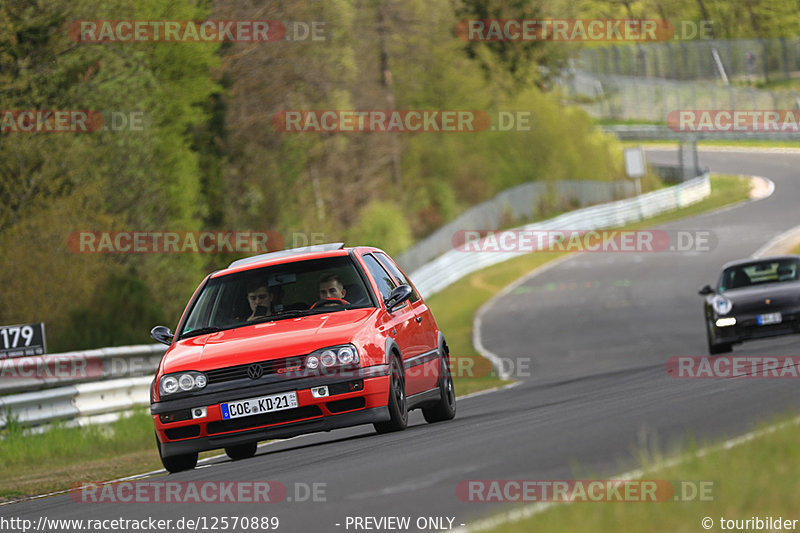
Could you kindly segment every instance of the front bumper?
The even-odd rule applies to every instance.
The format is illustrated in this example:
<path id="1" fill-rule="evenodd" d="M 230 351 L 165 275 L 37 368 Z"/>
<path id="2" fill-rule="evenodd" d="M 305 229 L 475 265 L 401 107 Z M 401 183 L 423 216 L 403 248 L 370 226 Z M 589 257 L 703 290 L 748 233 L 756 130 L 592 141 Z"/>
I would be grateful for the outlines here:
<path id="1" fill-rule="evenodd" d="M 293 437 L 297 435 L 389 420 L 389 412 L 387 406 L 390 382 L 387 365 L 379 365 L 348 376 L 316 376 L 258 385 L 158 402 L 151 404 L 151 411 L 162 456 L 166 457 L 220 448 L 269 439 Z M 293 391 L 297 394 L 298 408 L 230 419 L 223 419 L 220 403 Z M 317 398 L 312 395 L 311 387 L 328 386 L 330 396 Z M 200 418 L 192 418 L 193 409 L 204 407 L 207 414 Z"/>
<path id="2" fill-rule="evenodd" d="M 759 314 L 730 314 L 726 317 L 736 317 L 736 325 L 721 327 L 713 325 L 714 341 L 717 345 L 721 343 L 730 344 L 739 343 L 744 341 L 793 334 L 800 334 L 800 312 L 796 310 L 783 311 L 779 310 L 765 310 L 764 313 L 771 312 L 782 312 L 782 321 L 777 324 L 760 325 L 758 320 Z"/>

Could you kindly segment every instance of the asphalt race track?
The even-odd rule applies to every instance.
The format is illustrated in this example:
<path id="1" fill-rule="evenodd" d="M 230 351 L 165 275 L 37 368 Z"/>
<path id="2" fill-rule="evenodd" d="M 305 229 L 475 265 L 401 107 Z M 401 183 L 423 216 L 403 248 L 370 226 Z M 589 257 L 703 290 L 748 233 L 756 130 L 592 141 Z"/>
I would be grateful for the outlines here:
<path id="1" fill-rule="evenodd" d="M 276 516 L 281 520 L 278 531 L 299 532 L 357 531 L 347 517 L 410 517 L 413 532 L 419 517 L 450 517 L 454 528 L 510 507 L 506 504 L 461 501 L 455 491 L 460 481 L 474 479 L 520 479 L 543 480 L 609 476 L 637 467 L 634 451 L 644 445 L 666 451 L 691 435 L 700 439 L 733 437 L 755 429 L 758 421 L 800 408 L 797 382 L 791 379 L 676 379 L 666 375 L 665 362 L 672 356 L 707 355 L 698 287 L 714 282 L 720 266 L 728 260 L 749 256 L 774 236 L 800 223 L 800 154 L 701 153 L 700 164 L 718 172 L 755 174 L 774 180 L 776 192 L 767 199 L 672 223 L 663 228 L 712 231 L 719 243 L 712 251 L 684 253 L 581 253 L 525 281 L 491 304 L 482 318 L 482 343 L 501 358 L 529 363 L 531 372 L 517 386 L 459 401 L 456 420 L 427 426 L 419 412 L 413 412 L 406 432 L 377 436 L 369 426 L 307 436 L 262 446 L 255 458 L 234 463 L 222 458 L 205 467 L 169 476 L 169 481 L 277 481 L 287 486 L 289 501 L 265 504 L 80 503 L 65 494 L 0 507 L 0 517 L 26 518 L 38 523 L 39 517 L 84 519 Z M 736 346 L 734 355 L 797 355 L 800 337 L 784 337 Z M 650 152 L 650 161 L 674 161 L 674 152 Z M 301 501 L 312 484 L 317 484 L 319 501 Z M 167 480 L 165 473 L 149 479 Z"/>

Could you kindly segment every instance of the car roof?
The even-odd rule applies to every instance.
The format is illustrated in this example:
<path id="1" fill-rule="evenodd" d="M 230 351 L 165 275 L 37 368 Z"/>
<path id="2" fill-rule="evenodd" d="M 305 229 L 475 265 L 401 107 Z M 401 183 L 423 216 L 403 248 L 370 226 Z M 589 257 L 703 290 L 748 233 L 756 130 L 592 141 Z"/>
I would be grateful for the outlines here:
<path id="1" fill-rule="evenodd" d="M 792 260 L 800 260 L 800 255 L 784 254 L 786 255 L 780 255 L 757 258 L 753 258 L 741 259 L 729 262 L 723 265 L 722 270 L 732 267 L 753 264 L 764 263 L 773 261 L 794 259 Z"/>
<path id="2" fill-rule="evenodd" d="M 299 260 L 305 260 L 336 256 L 342 256 L 357 248 L 367 251 L 381 251 L 376 248 L 370 247 L 358 247 L 346 248 L 342 242 L 313 245 L 276 251 L 244 258 L 234 261 L 225 269 L 214 272 L 212 277 L 277 264 Z"/>

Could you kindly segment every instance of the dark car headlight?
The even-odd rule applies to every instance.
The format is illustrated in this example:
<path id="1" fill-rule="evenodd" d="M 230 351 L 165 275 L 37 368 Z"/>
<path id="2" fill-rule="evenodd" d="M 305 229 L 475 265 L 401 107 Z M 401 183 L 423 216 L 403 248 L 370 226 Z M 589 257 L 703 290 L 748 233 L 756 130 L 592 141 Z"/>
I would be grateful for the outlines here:
<path id="1" fill-rule="evenodd" d="M 182 372 L 164 375 L 160 380 L 159 385 L 159 392 L 161 396 L 166 396 L 182 392 L 187 392 L 201 390 L 207 385 L 207 377 L 202 372 L 190 371 Z"/>
<path id="2" fill-rule="evenodd" d="M 305 357 L 305 368 L 310 370 L 323 369 L 328 369 L 336 367 L 350 367 L 359 363 L 359 358 L 357 349 L 352 345 L 348 344 L 346 345 L 334 346 L 318 350 Z"/>
<path id="3" fill-rule="evenodd" d="M 711 302 L 712 307 L 717 314 L 725 315 L 731 312 L 733 306 L 733 302 L 729 299 L 724 296 L 720 295 L 715 295 Z"/>

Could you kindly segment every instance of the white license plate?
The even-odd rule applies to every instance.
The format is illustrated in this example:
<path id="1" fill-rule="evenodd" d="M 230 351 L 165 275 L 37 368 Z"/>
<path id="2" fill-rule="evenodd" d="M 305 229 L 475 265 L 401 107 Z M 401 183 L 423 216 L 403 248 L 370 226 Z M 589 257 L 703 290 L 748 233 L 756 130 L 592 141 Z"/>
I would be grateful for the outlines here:
<path id="1" fill-rule="evenodd" d="M 298 407 L 297 396 L 295 392 L 288 392 L 279 394 L 247 399 L 234 402 L 222 403 L 220 406 L 223 419 L 229 419 L 249 416 L 288 409 L 294 408 Z"/>
<path id="2" fill-rule="evenodd" d="M 758 316 L 758 324 L 761 325 L 777 324 L 782 322 L 782 317 L 781 313 L 778 312 L 774 313 L 763 314 Z"/>

